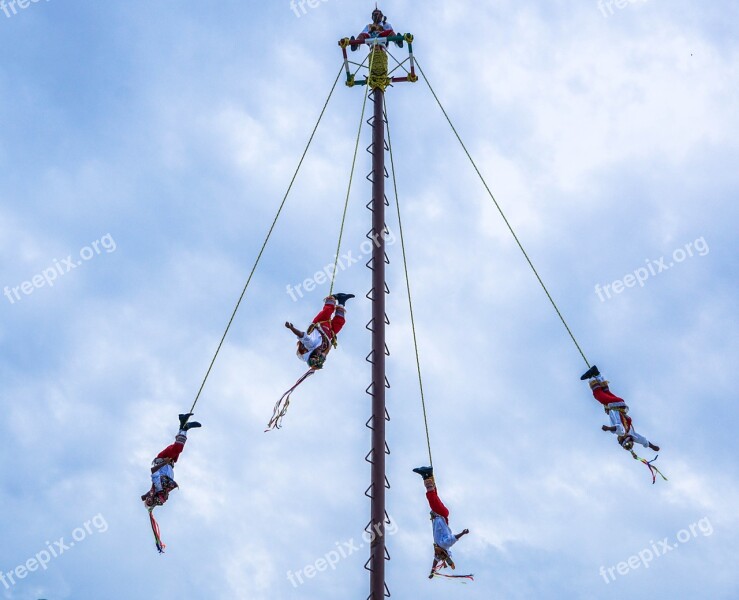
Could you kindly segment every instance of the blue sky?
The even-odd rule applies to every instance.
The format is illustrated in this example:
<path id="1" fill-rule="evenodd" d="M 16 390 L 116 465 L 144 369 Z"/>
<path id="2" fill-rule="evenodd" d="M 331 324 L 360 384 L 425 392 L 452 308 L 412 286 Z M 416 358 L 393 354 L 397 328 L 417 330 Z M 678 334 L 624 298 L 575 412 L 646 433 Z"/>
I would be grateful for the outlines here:
<path id="1" fill-rule="evenodd" d="M 204 428 L 193 433 L 175 473 L 181 488 L 158 514 L 168 553 L 157 556 L 139 496 L 148 488 L 149 462 L 176 432 L 176 415 L 189 407 L 341 62 L 336 40 L 362 30 L 373 4 L 327 0 L 297 16 L 288 2 L 99 2 L 51 0 L 0 13 L 0 244 L 4 295 L 0 300 L 0 441 L 0 571 L 5 575 L 52 548 L 82 538 L 46 565 L 0 588 L 0 597 L 20 600 L 168 598 L 339 599 L 367 597 L 366 547 L 295 587 L 288 577 L 338 549 L 358 545 L 368 517 L 368 396 L 368 271 L 359 265 L 340 273 L 336 287 L 356 293 L 340 343 L 325 369 L 296 394 L 281 432 L 262 433 L 274 402 L 302 371 L 284 320 L 306 325 L 320 305 L 326 285 L 295 303 L 286 291 L 333 260 L 363 91 L 339 86 L 197 409 Z M 398 31 L 413 31 L 418 58 L 582 346 L 629 404 L 637 429 L 662 447 L 658 463 L 670 480 L 652 486 L 648 473 L 599 428 L 606 418 L 579 377 L 584 365 L 422 82 L 392 87 L 388 99 L 435 462 L 441 494 L 451 510 L 452 528 L 473 531 L 455 549 L 459 570 L 477 575 L 472 585 L 427 580 L 431 533 L 423 487 L 411 469 L 427 460 L 399 244 L 390 246 L 389 479 L 388 509 L 394 520 L 387 580 L 394 597 L 459 598 L 738 598 L 739 480 L 734 373 L 737 362 L 737 239 L 739 55 L 736 3 L 641 0 L 622 4 L 589 2 L 393 2 L 381 5 Z M 361 151 L 343 242 L 356 253 L 369 226 L 368 156 Z M 649 550 L 653 560 L 618 572 L 615 566 Z M 627 278 L 653 267 L 642 287 Z"/>

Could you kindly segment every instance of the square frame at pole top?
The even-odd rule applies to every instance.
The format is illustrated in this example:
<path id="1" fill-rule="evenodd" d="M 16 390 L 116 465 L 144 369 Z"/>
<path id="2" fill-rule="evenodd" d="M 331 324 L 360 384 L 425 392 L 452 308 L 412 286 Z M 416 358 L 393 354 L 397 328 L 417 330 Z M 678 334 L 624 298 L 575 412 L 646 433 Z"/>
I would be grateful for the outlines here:
<path id="1" fill-rule="evenodd" d="M 350 87 L 367 85 L 370 79 L 369 68 L 370 54 L 379 51 L 384 53 L 395 62 L 391 66 L 389 63 L 386 75 L 388 83 L 417 82 L 418 78 L 415 68 L 415 60 L 413 52 L 414 36 L 409 33 L 382 37 L 371 37 L 367 39 L 359 39 L 343 38 L 338 42 L 343 54 L 346 77 L 346 86 Z M 360 50 L 364 46 L 368 46 L 369 52 L 362 62 L 357 62 L 350 59 L 348 50 Z M 408 56 L 402 60 L 398 60 L 391 51 L 391 45 L 401 49 L 407 46 Z M 363 79 L 356 79 L 362 70 L 366 72 Z M 392 76 L 396 71 L 400 74 Z"/>

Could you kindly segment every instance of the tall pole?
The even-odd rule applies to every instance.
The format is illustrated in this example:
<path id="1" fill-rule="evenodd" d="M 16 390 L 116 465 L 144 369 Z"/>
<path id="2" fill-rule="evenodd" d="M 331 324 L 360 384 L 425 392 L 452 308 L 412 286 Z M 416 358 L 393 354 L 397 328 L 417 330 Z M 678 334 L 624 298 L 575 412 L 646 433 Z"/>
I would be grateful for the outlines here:
<path id="1" fill-rule="evenodd" d="M 385 596 L 385 522 L 386 506 L 385 502 L 386 412 L 385 327 L 386 323 L 385 264 L 385 155 L 384 92 L 380 86 L 373 89 L 374 103 L 373 133 L 372 222 L 373 245 L 372 262 L 373 266 L 372 277 L 373 300 L 372 311 L 372 355 L 373 359 L 372 374 L 372 456 L 371 533 L 370 600 L 382 600 Z"/>
<path id="2" fill-rule="evenodd" d="M 372 145 L 367 149 L 372 155 L 372 199 L 368 206 L 372 213 L 372 227 L 368 236 L 373 242 L 372 259 L 367 265 L 372 271 L 372 289 L 368 296 L 372 301 L 372 318 L 367 327 L 372 333 L 372 350 L 366 360 L 372 364 L 372 382 L 366 391 L 372 398 L 372 415 L 365 425 L 372 430 L 372 448 L 365 458 L 371 465 L 371 482 L 365 493 L 371 500 L 371 518 L 366 528 L 371 540 L 370 557 L 365 564 L 365 569 L 370 570 L 370 594 L 367 600 L 382 600 L 390 595 L 385 582 L 385 562 L 390 559 L 386 549 L 385 528 L 387 519 L 386 504 L 386 455 L 390 453 L 386 441 L 386 422 L 389 418 L 386 408 L 386 344 L 385 329 L 387 321 L 385 272 L 386 268 L 385 235 L 385 137 L 384 94 L 389 85 L 405 81 L 417 82 L 412 46 L 413 36 L 408 34 L 362 40 L 344 37 L 339 42 L 343 55 L 348 87 L 366 85 L 371 88 L 374 107 Z M 388 68 L 387 44 L 395 42 L 401 49 L 405 43 L 408 47 L 410 71 L 403 77 L 391 77 Z M 354 49 L 360 44 L 369 46 L 370 59 L 367 77 L 363 80 L 357 80 L 351 70 L 347 52 L 348 47 Z"/>

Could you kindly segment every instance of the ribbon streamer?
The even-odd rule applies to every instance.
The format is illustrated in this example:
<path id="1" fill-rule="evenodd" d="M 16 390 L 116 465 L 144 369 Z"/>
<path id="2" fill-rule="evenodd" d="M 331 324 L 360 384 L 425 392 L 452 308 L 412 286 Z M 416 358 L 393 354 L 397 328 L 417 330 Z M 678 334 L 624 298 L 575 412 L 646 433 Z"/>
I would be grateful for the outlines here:
<path id="1" fill-rule="evenodd" d="M 159 526 L 153 515 L 153 508 L 148 509 L 152 529 L 157 549 L 160 554 L 164 553 L 166 546 L 161 539 Z"/>
<path id="2" fill-rule="evenodd" d="M 660 475 L 664 481 L 669 481 L 661 472 L 657 467 L 652 464 L 657 460 L 658 456 L 656 454 L 655 458 L 650 461 L 640 457 L 632 450 L 631 453 L 634 459 L 639 461 L 646 465 L 649 469 L 653 479 L 653 484 L 657 483 L 656 482 L 656 474 Z"/>
<path id="3" fill-rule="evenodd" d="M 449 579 L 453 579 L 474 581 L 474 574 L 462 575 L 448 575 L 440 572 L 443 567 L 439 563 L 432 571 L 432 577 L 441 577 Z M 467 581 L 460 581 L 460 583 L 465 583 L 466 585 Z"/>
<path id="4" fill-rule="evenodd" d="M 309 369 L 306 373 L 302 375 L 292 387 L 282 395 L 275 405 L 272 416 L 265 431 L 266 432 L 281 428 L 282 420 L 286 415 L 290 402 L 290 397 L 293 391 L 302 384 L 305 380 L 316 372 L 314 369 Z"/>

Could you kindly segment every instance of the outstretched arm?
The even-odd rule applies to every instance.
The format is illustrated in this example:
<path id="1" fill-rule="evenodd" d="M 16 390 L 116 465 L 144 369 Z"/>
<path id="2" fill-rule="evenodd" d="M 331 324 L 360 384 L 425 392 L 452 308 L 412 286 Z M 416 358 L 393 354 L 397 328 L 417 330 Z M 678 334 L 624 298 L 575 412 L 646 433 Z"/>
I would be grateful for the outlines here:
<path id="1" fill-rule="evenodd" d="M 463 531 L 458 534 L 455 535 L 456 540 L 458 540 L 464 536 L 470 533 L 469 530 L 470 529 L 464 529 Z"/>
<path id="2" fill-rule="evenodd" d="M 305 333 L 301 331 L 294 327 L 292 323 L 286 321 L 285 326 L 285 327 L 289 329 L 293 334 L 300 338 L 304 337 Z"/>

